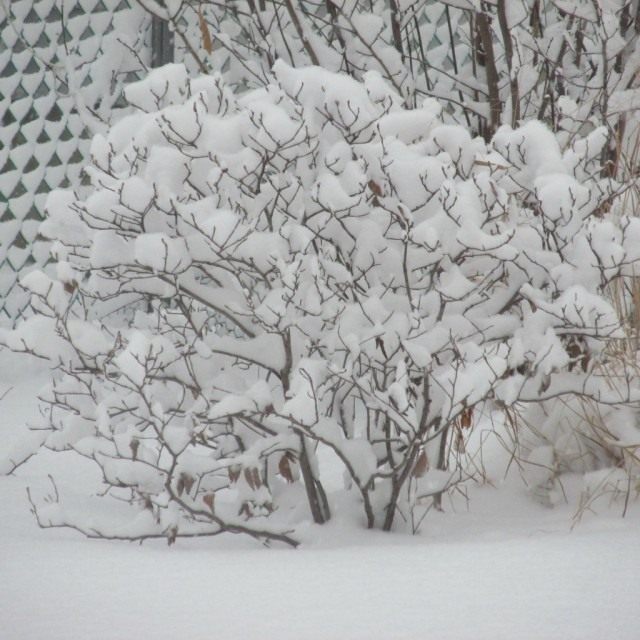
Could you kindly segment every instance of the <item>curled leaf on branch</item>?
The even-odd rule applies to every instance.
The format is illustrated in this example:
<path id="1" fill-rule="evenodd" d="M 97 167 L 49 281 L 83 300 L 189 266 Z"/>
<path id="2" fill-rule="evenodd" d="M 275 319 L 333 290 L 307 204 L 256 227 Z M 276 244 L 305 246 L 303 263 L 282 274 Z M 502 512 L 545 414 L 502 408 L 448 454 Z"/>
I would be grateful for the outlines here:
<path id="1" fill-rule="evenodd" d="M 202 11 L 201 5 L 198 10 L 199 27 L 201 35 L 202 46 L 209 55 L 213 52 L 213 43 L 209 27 L 207 22 Z"/>
<path id="2" fill-rule="evenodd" d="M 368 181 L 368 186 L 371 191 L 374 195 L 378 197 L 382 197 L 383 195 L 383 191 L 381 187 L 377 182 L 372 179 Z"/>
<path id="3" fill-rule="evenodd" d="M 229 480 L 232 484 L 236 483 L 240 477 L 242 470 L 241 465 L 232 465 L 227 468 L 227 471 Z"/>
<path id="4" fill-rule="evenodd" d="M 209 494 L 205 494 L 202 498 L 202 501 L 207 505 L 212 513 L 214 512 L 215 500 L 215 494 L 213 493 L 207 493 Z"/>
<path id="5" fill-rule="evenodd" d="M 247 483 L 251 489 L 256 490 L 262 485 L 262 483 L 259 470 L 256 467 L 244 468 L 244 476 Z"/>
<path id="6" fill-rule="evenodd" d="M 187 473 L 183 471 L 179 476 L 176 488 L 179 496 L 180 496 L 186 491 L 187 494 L 190 494 L 192 489 L 195 482 L 194 477 Z"/>
<path id="7" fill-rule="evenodd" d="M 412 474 L 414 478 L 419 478 L 423 477 L 429 468 L 429 462 L 427 454 L 424 448 L 422 448 L 417 458 L 413 469 Z"/>
<path id="8" fill-rule="evenodd" d="M 285 452 L 281 457 L 278 463 L 278 471 L 281 477 L 288 483 L 293 483 L 295 480 L 293 474 L 291 465 L 295 460 L 294 455 L 290 452 Z"/>
<path id="9" fill-rule="evenodd" d="M 467 429 L 471 428 L 473 419 L 473 407 L 466 407 L 460 415 L 459 422 L 459 426 L 463 429 Z"/>

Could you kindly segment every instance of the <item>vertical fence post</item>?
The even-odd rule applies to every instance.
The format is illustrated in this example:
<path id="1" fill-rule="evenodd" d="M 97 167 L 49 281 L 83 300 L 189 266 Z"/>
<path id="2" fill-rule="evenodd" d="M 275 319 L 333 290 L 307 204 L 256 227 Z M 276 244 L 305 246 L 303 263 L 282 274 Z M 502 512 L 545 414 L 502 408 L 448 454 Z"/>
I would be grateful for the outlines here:
<path id="1" fill-rule="evenodd" d="M 174 39 L 173 34 L 170 30 L 168 21 L 162 19 L 158 17 L 154 16 L 152 20 L 151 45 L 152 45 L 151 58 L 151 66 L 155 68 L 170 63 L 174 62 Z"/>

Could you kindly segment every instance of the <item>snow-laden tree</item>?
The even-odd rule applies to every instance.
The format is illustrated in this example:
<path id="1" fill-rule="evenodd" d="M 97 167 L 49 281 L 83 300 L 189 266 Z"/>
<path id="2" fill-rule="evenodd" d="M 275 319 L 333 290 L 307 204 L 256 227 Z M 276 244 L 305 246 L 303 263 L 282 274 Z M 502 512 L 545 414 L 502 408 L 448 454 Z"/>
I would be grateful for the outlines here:
<path id="1" fill-rule="evenodd" d="M 321 524 L 338 512 L 360 511 L 367 527 L 417 529 L 424 514 L 445 489 L 467 477 L 465 468 L 451 465 L 450 447 L 460 445 L 483 413 L 508 411 L 515 404 L 577 394 L 616 406 L 636 393 L 630 376 L 613 391 L 600 374 L 608 342 L 620 336 L 618 316 L 602 294 L 614 280 L 632 274 L 640 253 L 640 220 L 619 215 L 617 196 L 623 188 L 601 171 L 600 158 L 608 133 L 598 128 L 562 153 L 555 135 L 540 122 L 500 127 L 489 145 L 460 126 L 442 124 L 440 105 L 430 99 L 412 111 L 377 72 L 366 73 L 362 82 L 315 67 L 297 70 L 277 61 L 272 85 L 235 95 L 218 75 L 190 79 L 182 66 L 164 67 L 125 91 L 138 111 L 93 140 L 90 173 L 93 189 L 85 200 L 65 191 L 51 195 L 42 233 L 52 240 L 57 275 L 34 272 L 22 281 L 31 292 L 36 315 L 1 337 L 9 348 L 47 358 L 56 368 L 45 396 L 48 449 L 73 451 L 96 464 L 106 488 L 101 499 L 118 499 L 125 510 L 104 523 L 65 512 L 63 504 L 33 504 L 42 526 L 72 526 L 89 535 L 129 539 L 245 533 L 263 540 L 296 543 L 296 528 L 309 517 Z M 345 483 L 335 486 L 335 468 L 342 469 Z"/>
<path id="2" fill-rule="evenodd" d="M 377 70 L 411 108 L 417 106 L 426 97 L 436 97 L 446 105 L 445 117 L 489 138 L 501 123 L 516 126 L 521 120 L 533 118 L 546 121 L 553 130 L 565 132 L 560 142 L 567 146 L 575 135 L 588 133 L 592 127 L 608 126 L 611 146 L 603 151 L 616 170 L 621 161 L 620 154 L 629 152 L 628 140 L 637 140 L 640 123 L 634 113 L 640 104 L 638 38 L 640 31 L 640 5 L 637 0 L 407 0 L 243 0 L 225 3 L 184 0 L 167 2 L 165 7 L 149 0 L 138 0 L 146 9 L 171 21 L 179 46 L 202 71 L 221 70 L 227 82 L 239 87 L 256 88 L 272 82 L 271 67 L 278 58 L 293 66 L 317 65 L 361 79 L 366 71 Z"/>

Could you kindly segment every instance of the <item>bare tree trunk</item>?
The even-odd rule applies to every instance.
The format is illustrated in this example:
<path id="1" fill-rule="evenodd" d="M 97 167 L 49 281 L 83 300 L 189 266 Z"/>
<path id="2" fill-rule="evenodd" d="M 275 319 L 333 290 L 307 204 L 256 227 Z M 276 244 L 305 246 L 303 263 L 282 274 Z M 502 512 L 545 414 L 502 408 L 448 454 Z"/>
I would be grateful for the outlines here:
<path id="1" fill-rule="evenodd" d="M 330 519 L 330 511 L 325 492 L 319 480 L 317 480 L 313 472 L 306 447 L 304 436 L 300 436 L 301 444 L 301 451 L 299 459 L 300 467 L 311 512 L 315 523 L 318 524 L 323 524 Z"/>
<path id="2" fill-rule="evenodd" d="M 300 434 L 300 449 L 299 462 L 305 488 L 309 505 L 313 519 L 316 524 L 323 524 L 330 519 L 330 511 L 325 491 L 320 481 L 316 478 L 310 461 L 304 436 Z M 293 358 L 290 332 L 287 329 L 282 335 L 283 345 L 285 353 L 285 365 L 280 375 L 283 391 L 285 394 L 289 391 L 291 371 L 293 364 Z"/>
<path id="3" fill-rule="evenodd" d="M 500 124 L 502 107 L 499 91 L 499 78 L 495 58 L 490 22 L 490 18 L 486 9 L 476 13 L 476 22 L 477 30 L 483 53 L 489 99 L 490 117 L 489 125 L 485 133 L 485 139 L 489 141 Z"/>
<path id="4" fill-rule="evenodd" d="M 390 0 L 391 20 L 392 33 L 396 50 L 401 54 L 403 63 L 405 59 L 402 40 L 400 21 L 401 19 L 396 0 Z"/>
<path id="5" fill-rule="evenodd" d="M 325 0 L 325 5 L 328 13 L 331 19 L 332 29 L 332 33 L 334 34 L 340 45 L 343 53 L 343 59 L 346 73 L 351 73 L 350 66 L 347 55 L 346 43 L 339 25 L 338 22 L 338 13 L 336 7 L 331 0 Z"/>
<path id="6" fill-rule="evenodd" d="M 314 50 L 305 33 L 297 13 L 290 0 L 285 0 L 286 7 L 298 35 L 313 65 L 318 66 L 321 64 Z"/>
<path id="7" fill-rule="evenodd" d="M 437 465 L 436 469 L 444 471 L 448 469 L 448 460 L 447 449 L 448 437 L 450 428 L 448 424 L 443 430 L 440 439 Z M 443 492 L 439 492 L 434 495 L 434 505 L 439 511 L 442 507 L 442 498 Z"/>
<path id="8" fill-rule="evenodd" d="M 498 0 L 497 9 L 499 24 L 504 45 L 506 59 L 510 80 L 511 108 L 511 126 L 516 128 L 520 115 L 520 99 L 518 81 L 513 69 L 513 48 L 506 11 L 506 4 L 505 0 Z"/>

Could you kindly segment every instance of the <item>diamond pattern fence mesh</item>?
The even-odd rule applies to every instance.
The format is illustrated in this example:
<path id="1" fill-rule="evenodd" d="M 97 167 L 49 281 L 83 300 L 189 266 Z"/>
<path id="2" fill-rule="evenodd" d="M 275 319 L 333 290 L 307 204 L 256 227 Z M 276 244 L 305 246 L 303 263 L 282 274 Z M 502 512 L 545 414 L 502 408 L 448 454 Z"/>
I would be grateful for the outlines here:
<path id="1" fill-rule="evenodd" d="M 50 247 L 38 238 L 38 228 L 43 218 L 47 193 L 57 188 L 84 189 L 83 168 L 87 161 L 91 138 L 126 110 L 122 90 L 126 83 L 139 78 L 146 68 L 174 59 L 184 62 L 191 71 L 198 72 L 194 54 L 214 68 L 225 68 L 225 56 L 208 56 L 202 45 L 199 16 L 208 14 L 206 3 L 184 2 L 175 26 L 183 33 L 181 38 L 175 37 L 175 52 L 167 33 L 167 24 L 151 18 L 136 0 L 0 0 L 0 325 L 12 325 L 28 312 L 28 298 L 17 283 L 28 267 L 46 265 Z M 451 23 L 445 19 L 445 5 L 428 0 L 420 17 L 421 31 L 431 55 L 442 61 L 450 54 Z M 459 14 L 455 14 L 453 31 L 457 31 Z"/>
<path id="2" fill-rule="evenodd" d="M 46 263 L 48 247 L 38 240 L 38 228 L 43 216 L 46 195 L 56 187 L 82 188 L 82 169 L 87 157 L 92 134 L 106 126 L 122 106 L 121 90 L 124 83 L 136 77 L 149 56 L 147 38 L 149 16 L 131 1 L 95 0 L 0 0 L 0 147 L 0 324 L 14 323 L 25 311 L 28 301 L 17 285 L 21 273 L 31 265 Z"/>

